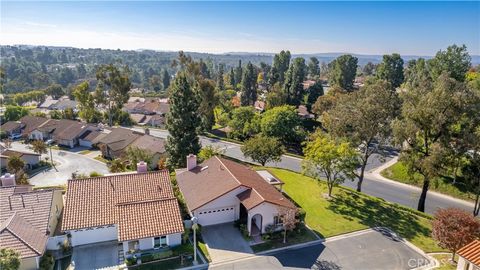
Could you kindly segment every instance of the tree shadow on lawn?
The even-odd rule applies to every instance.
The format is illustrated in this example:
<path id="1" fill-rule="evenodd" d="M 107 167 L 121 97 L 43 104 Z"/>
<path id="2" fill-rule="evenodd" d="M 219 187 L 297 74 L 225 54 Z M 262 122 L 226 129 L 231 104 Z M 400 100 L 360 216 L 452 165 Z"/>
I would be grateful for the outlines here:
<path id="1" fill-rule="evenodd" d="M 379 199 L 373 198 L 369 198 L 364 195 L 356 193 L 351 191 L 343 190 L 343 192 L 335 194 L 334 198 L 331 199 L 328 208 L 334 212 L 342 215 L 347 218 L 353 219 L 357 219 L 359 223 L 370 227 L 386 227 L 394 231 L 404 238 L 410 240 L 418 236 L 430 237 L 430 230 L 420 223 L 419 218 L 406 210 L 398 208 Z"/>

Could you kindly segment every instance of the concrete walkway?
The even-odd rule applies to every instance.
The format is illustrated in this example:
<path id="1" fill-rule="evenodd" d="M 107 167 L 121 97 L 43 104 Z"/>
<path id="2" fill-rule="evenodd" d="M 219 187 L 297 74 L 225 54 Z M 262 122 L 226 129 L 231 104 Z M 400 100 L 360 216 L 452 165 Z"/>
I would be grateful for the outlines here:
<path id="1" fill-rule="evenodd" d="M 234 227 L 233 223 L 227 223 L 202 227 L 202 236 L 207 246 L 210 257 L 214 263 L 218 262 L 235 260 L 249 256 L 253 254 L 252 250 L 237 228 Z"/>

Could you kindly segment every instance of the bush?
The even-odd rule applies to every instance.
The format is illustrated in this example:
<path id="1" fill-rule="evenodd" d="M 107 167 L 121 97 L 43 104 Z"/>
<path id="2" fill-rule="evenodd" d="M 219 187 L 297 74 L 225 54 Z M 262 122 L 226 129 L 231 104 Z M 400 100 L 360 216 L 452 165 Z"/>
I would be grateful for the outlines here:
<path id="1" fill-rule="evenodd" d="M 177 246 L 173 247 L 172 250 L 174 256 L 178 256 L 184 254 L 193 254 L 194 252 L 193 246 L 192 245 L 188 243 L 189 244 L 184 244 Z"/>
<path id="2" fill-rule="evenodd" d="M 162 259 L 170 257 L 173 255 L 173 251 L 169 249 L 168 250 L 152 253 L 146 253 L 141 255 L 141 259 L 142 263 L 159 260 Z"/>
<path id="3" fill-rule="evenodd" d="M 104 175 L 102 174 L 101 174 L 95 171 L 94 171 L 92 172 L 91 172 L 89 176 L 92 177 L 99 177 Z"/>
<path id="4" fill-rule="evenodd" d="M 53 255 L 49 252 L 48 251 L 41 257 L 39 265 L 41 270 L 49 270 L 53 269 L 55 261 Z"/>
<path id="5" fill-rule="evenodd" d="M 127 258 L 125 259 L 125 263 L 127 266 L 131 266 L 136 265 L 136 258 L 132 257 Z"/>
<path id="6" fill-rule="evenodd" d="M 306 216 L 306 212 L 303 208 L 299 208 L 297 214 L 296 218 L 302 222 L 304 222 Z"/>

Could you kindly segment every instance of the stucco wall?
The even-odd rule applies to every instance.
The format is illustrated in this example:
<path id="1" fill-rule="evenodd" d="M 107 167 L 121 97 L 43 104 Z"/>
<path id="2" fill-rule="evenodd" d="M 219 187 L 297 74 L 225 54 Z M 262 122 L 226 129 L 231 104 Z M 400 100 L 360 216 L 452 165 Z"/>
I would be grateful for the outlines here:
<path id="1" fill-rule="evenodd" d="M 118 240 L 118 230 L 116 225 L 112 225 L 114 226 L 108 227 L 99 228 L 85 229 L 76 231 L 74 230 L 70 231 L 71 235 L 72 235 L 71 240 L 72 246 L 76 246 L 86 244 L 102 242 L 107 241 Z"/>
<path id="2" fill-rule="evenodd" d="M 25 258 L 21 259 L 20 270 L 33 270 L 38 269 L 37 266 L 39 262 L 40 258 L 41 257 L 32 257 L 28 258 Z"/>
<path id="3" fill-rule="evenodd" d="M 248 211 L 248 229 L 250 232 L 251 226 L 251 221 L 253 216 L 259 213 L 262 217 L 262 227 L 261 229 L 262 233 L 265 233 L 265 227 L 271 224 L 273 224 L 274 220 L 274 216 L 278 215 L 278 209 L 276 205 L 270 203 L 264 202 L 259 205 Z"/>
<path id="4" fill-rule="evenodd" d="M 182 234 L 180 233 L 176 233 L 178 234 L 172 234 L 167 236 L 167 243 L 168 245 L 173 247 L 174 246 L 180 245 L 181 243 L 182 238 Z"/>
<path id="5" fill-rule="evenodd" d="M 54 192 L 51 209 L 50 212 L 49 223 L 48 227 L 50 232 L 51 237 L 54 234 L 56 226 L 57 226 L 59 217 L 60 217 L 63 207 L 62 191 L 60 190 L 55 190 Z"/>

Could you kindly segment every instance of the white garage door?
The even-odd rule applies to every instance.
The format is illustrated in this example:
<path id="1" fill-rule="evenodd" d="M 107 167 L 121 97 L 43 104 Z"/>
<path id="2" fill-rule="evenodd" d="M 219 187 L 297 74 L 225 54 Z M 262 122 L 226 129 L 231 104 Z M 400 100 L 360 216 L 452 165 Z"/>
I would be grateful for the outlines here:
<path id="1" fill-rule="evenodd" d="M 202 210 L 195 215 L 198 217 L 199 224 L 203 226 L 209 225 L 220 224 L 220 223 L 233 222 L 235 219 L 235 207 L 233 206 L 228 206 L 230 207 L 225 207 L 214 209 Z"/>
<path id="2" fill-rule="evenodd" d="M 118 231 L 116 226 L 108 226 L 100 227 L 81 230 L 74 231 L 70 231 L 71 235 L 71 240 L 72 246 L 76 246 L 81 245 L 96 243 L 108 241 L 116 241 L 118 238 Z"/>

